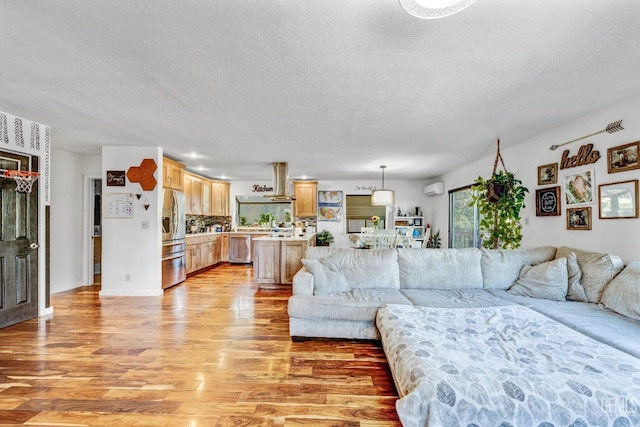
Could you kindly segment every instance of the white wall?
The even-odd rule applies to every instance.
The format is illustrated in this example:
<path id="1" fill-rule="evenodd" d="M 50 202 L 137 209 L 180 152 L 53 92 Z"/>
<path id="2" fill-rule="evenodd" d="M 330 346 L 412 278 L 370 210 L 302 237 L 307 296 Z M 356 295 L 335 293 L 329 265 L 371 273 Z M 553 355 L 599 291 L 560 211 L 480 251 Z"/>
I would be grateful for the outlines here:
<path id="1" fill-rule="evenodd" d="M 162 237 L 160 220 L 161 214 L 162 181 L 161 177 L 162 149 L 158 147 L 102 147 L 102 176 L 105 176 L 107 170 L 121 170 L 126 171 L 133 166 L 139 166 L 143 159 L 151 158 L 159 166 L 154 175 L 158 183 L 153 191 L 143 191 L 139 201 L 134 195 L 133 218 L 106 218 L 103 214 L 102 223 L 102 287 L 100 295 L 149 296 L 162 294 L 161 253 Z M 136 193 L 140 188 L 139 183 L 130 183 L 127 178 L 125 187 L 107 186 L 103 178 L 102 195 L 104 209 L 106 193 Z M 150 205 L 148 210 L 144 209 L 143 204 L 146 199 Z"/>
<path id="2" fill-rule="evenodd" d="M 101 156 L 86 156 L 63 150 L 52 148 L 51 153 L 51 197 L 50 218 L 51 226 L 50 237 L 51 241 L 50 268 L 50 290 L 52 294 L 91 284 L 86 282 L 83 273 L 83 260 L 86 255 L 87 247 L 83 245 L 84 234 L 83 225 L 84 212 L 88 205 L 84 197 L 83 182 L 83 176 L 87 174 L 101 176 Z"/>
<path id="3" fill-rule="evenodd" d="M 426 206 L 430 200 L 422 192 L 427 181 L 395 181 L 385 179 L 385 188 L 394 190 L 396 194 L 396 207 L 387 209 L 387 224 L 391 227 L 392 212 L 396 212 L 399 207 L 403 211 L 412 210 L 417 206 L 426 213 Z M 343 191 L 344 195 L 370 194 L 371 190 L 380 186 L 380 180 L 337 181 L 327 180 L 319 180 L 318 185 L 318 191 Z M 346 221 L 344 217 L 340 222 L 318 221 L 317 226 L 318 231 L 327 230 L 331 231 L 335 238 L 334 246 L 347 247 L 354 245 L 348 239 L 346 232 Z M 231 193 L 232 217 L 235 222 L 235 196 L 259 196 L 265 193 L 253 193 L 252 189 L 254 184 L 272 186 L 272 182 L 246 181 L 233 181 L 231 185 Z M 430 223 L 427 216 L 424 223 Z"/>
<path id="4" fill-rule="evenodd" d="M 50 290 L 52 294 L 68 290 L 82 285 L 82 270 L 83 246 L 82 242 L 83 236 L 82 220 L 83 206 L 83 183 L 82 179 L 84 158 L 79 154 L 63 150 L 52 148 L 51 153 L 51 177 L 50 238 Z"/>
<path id="5" fill-rule="evenodd" d="M 522 246 L 551 245 L 557 246 L 566 245 L 584 249 L 617 254 L 627 261 L 640 260 L 640 219 L 598 219 L 598 202 L 592 204 L 592 231 L 566 230 L 566 207 L 563 200 L 561 216 L 549 217 L 536 217 L 535 190 L 543 187 L 537 185 L 537 167 L 546 164 L 560 162 L 564 149 L 570 149 L 570 156 L 575 155 L 581 145 L 592 143 L 602 156 L 595 164 L 560 170 L 558 184 L 562 186 L 563 175 L 586 169 L 594 169 L 596 185 L 640 178 L 640 170 L 609 174 L 607 170 L 607 149 L 616 146 L 640 140 L 640 95 L 636 95 L 575 120 L 551 131 L 522 142 L 515 146 L 501 151 L 508 170 L 514 172 L 530 191 L 526 200 L 526 207 L 521 214 L 523 221 L 529 220 L 529 225 L 523 227 Z M 495 145 L 491 154 L 471 164 L 453 171 L 432 181 L 445 181 L 445 195 L 429 197 L 429 215 L 441 230 L 444 246 L 447 242 L 448 210 L 448 191 L 471 184 L 479 176 L 488 177 L 491 173 L 495 156 Z M 624 130 L 612 134 L 604 133 L 572 143 L 553 151 L 548 148 L 554 144 L 560 144 L 603 129 L 610 123 L 623 118 Z M 597 200 L 597 189 L 594 193 Z"/>

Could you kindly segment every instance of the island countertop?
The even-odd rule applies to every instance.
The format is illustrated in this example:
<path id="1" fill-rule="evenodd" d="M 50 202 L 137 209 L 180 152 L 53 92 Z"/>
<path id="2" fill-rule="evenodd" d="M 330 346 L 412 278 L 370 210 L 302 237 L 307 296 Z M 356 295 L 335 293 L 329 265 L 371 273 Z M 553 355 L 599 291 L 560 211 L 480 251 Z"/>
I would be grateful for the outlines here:
<path id="1" fill-rule="evenodd" d="M 274 236 L 272 235 L 268 236 L 264 236 L 254 237 L 254 240 L 271 241 L 310 241 L 314 236 L 314 234 L 306 234 L 301 236 Z"/>

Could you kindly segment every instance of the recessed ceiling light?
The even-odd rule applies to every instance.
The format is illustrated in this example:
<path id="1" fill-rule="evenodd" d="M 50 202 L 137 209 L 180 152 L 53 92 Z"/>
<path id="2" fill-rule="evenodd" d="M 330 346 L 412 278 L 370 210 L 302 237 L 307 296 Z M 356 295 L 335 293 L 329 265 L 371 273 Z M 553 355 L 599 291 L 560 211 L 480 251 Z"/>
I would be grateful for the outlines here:
<path id="1" fill-rule="evenodd" d="M 204 171 L 209 169 L 201 165 L 194 168 L 199 171 Z"/>
<path id="2" fill-rule="evenodd" d="M 195 152 L 190 152 L 185 154 L 186 157 L 194 159 L 199 158 L 202 156 Z"/>

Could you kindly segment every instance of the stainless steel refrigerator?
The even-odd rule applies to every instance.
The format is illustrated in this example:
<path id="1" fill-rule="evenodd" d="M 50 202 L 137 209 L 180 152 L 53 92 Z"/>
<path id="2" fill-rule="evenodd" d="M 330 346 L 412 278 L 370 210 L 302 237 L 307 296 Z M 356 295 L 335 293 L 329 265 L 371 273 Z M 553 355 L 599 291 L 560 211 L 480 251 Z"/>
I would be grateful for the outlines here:
<path id="1" fill-rule="evenodd" d="M 186 279 L 186 253 L 185 230 L 186 226 L 185 219 L 185 200 L 183 192 L 170 189 L 163 189 L 162 227 L 163 231 L 162 258 L 162 285 L 163 289 L 178 284 Z"/>

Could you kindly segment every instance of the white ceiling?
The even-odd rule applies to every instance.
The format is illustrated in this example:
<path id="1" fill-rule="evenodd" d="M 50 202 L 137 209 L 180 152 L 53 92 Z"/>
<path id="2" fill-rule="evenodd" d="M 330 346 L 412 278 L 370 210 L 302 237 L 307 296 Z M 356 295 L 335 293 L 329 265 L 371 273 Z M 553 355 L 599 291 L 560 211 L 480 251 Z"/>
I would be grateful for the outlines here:
<path id="1" fill-rule="evenodd" d="M 205 176 L 247 180 L 272 178 L 271 162 L 288 161 L 290 178 L 345 179 L 379 179 L 381 164 L 387 164 L 386 179 L 426 179 L 494 152 L 496 136 L 505 148 L 640 91 L 640 2 L 636 0 L 509 0 L 481 0 L 460 14 L 438 20 L 420 20 L 405 13 L 396 0 L 235 0 L 231 1 L 137 0 L 72 1 L 68 0 L 0 1 L 0 110 L 51 126 L 54 147 L 85 153 L 98 153 L 101 145 L 147 145 L 164 147 L 166 154 L 194 166 L 205 166 Z M 186 159 L 188 151 L 202 154 L 199 160 Z M 595 123 L 594 131 L 607 123 Z"/>

